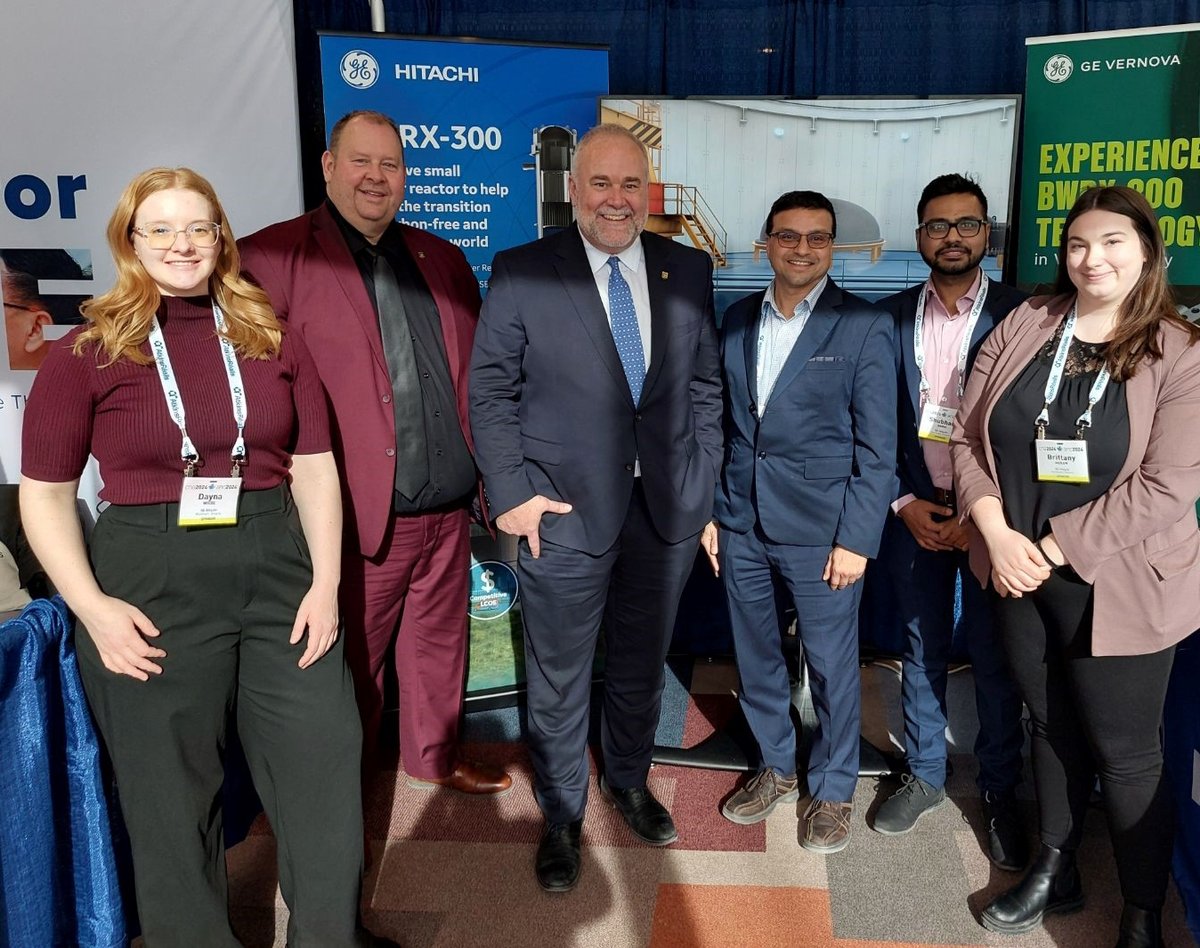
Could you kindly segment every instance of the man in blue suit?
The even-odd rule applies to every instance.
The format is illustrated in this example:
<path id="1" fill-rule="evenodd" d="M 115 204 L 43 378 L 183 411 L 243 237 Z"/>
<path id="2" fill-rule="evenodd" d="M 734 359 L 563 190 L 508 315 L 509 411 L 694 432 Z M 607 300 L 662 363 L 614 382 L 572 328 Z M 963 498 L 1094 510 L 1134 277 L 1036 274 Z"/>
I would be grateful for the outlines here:
<path id="1" fill-rule="evenodd" d="M 911 774 L 877 809 L 873 828 L 889 836 L 909 832 L 922 815 L 945 803 L 947 666 L 953 634 L 956 579 L 961 578 L 963 619 L 974 676 L 979 724 L 975 750 L 979 763 L 978 785 L 983 796 L 989 857 L 1000 869 L 1019 870 L 1025 865 L 1029 848 L 1016 815 L 1013 794 L 1021 773 L 1021 704 L 993 631 L 989 605 L 967 566 L 967 528 L 958 522 L 948 448 L 949 427 L 976 353 L 991 329 L 1025 298 L 1018 290 L 987 279 L 980 266 L 988 244 L 990 228 L 986 197 L 977 183 L 956 173 L 931 180 L 919 198 L 917 247 L 931 270 L 929 280 L 880 302 L 895 316 L 898 423 L 897 488 L 880 555 L 892 580 L 895 601 L 905 628 L 902 692 L 906 753 Z"/>
<path id="2" fill-rule="evenodd" d="M 893 483 L 895 448 L 892 321 L 888 314 L 837 287 L 828 277 L 837 222 L 832 204 L 820 193 L 794 190 L 777 199 L 768 217 L 767 254 L 776 277 L 770 286 L 735 303 L 725 315 L 721 365 L 726 386 L 726 453 L 715 505 L 715 523 L 707 527 L 701 541 L 724 579 L 741 682 L 740 702 L 760 747 L 763 768 L 721 808 L 727 818 L 743 825 L 764 819 L 778 803 L 797 800 L 796 736 L 790 715 L 790 687 L 780 639 L 774 584 L 784 583 L 794 600 L 818 723 L 807 768 L 810 803 L 804 812 L 801 845 L 816 852 L 836 853 L 849 842 L 851 803 L 858 772 L 860 717 L 857 622 L 862 576 L 868 559 L 876 555 Z"/>
<path id="3" fill-rule="evenodd" d="M 606 653 L 601 739 L 604 769 L 600 787 L 641 841 L 664 846 L 678 838 L 671 816 L 646 787 L 663 688 L 664 663 L 680 595 L 696 556 L 699 533 L 709 521 L 722 450 L 720 379 L 710 257 L 694 248 L 642 231 L 648 215 L 648 163 L 644 148 L 626 128 L 603 124 L 582 137 L 568 183 L 578 226 L 497 255 L 476 338 L 470 376 L 472 432 L 490 508 L 499 528 L 520 537 L 518 563 L 525 630 L 529 744 L 536 775 L 536 795 L 546 820 L 534 867 L 539 882 L 549 892 L 573 888 L 580 868 L 580 834 L 589 774 L 586 742 L 593 659 L 603 618 Z"/>

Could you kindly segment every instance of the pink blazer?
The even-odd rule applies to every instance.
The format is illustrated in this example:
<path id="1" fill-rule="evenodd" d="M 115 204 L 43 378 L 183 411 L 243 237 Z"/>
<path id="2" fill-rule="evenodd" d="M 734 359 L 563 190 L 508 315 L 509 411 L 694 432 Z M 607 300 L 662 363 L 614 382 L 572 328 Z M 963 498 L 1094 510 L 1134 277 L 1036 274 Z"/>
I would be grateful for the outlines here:
<path id="1" fill-rule="evenodd" d="M 267 228 L 239 241 L 243 270 L 266 291 L 278 315 L 303 335 L 332 405 L 335 422 L 335 450 L 342 479 L 347 527 L 354 530 L 362 556 L 372 557 L 380 548 L 392 513 L 396 443 L 391 386 L 377 319 L 361 276 L 334 219 L 323 204 L 308 214 Z M 468 418 L 467 385 L 468 368 L 480 306 L 479 284 L 461 251 L 451 243 L 419 229 L 400 225 L 406 242 L 429 287 L 439 312 L 451 381 L 455 391 L 459 421 L 469 448 L 472 443 Z"/>
<path id="2" fill-rule="evenodd" d="M 1102 497 L 1050 519 L 1052 532 L 1074 570 L 1094 587 L 1093 655 L 1145 655 L 1171 646 L 1200 627 L 1200 538 L 1194 505 L 1200 491 L 1200 344 L 1189 346 L 1186 331 L 1164 324 L 1159 336 L 1163 358 L 1145 363 L 1125 385 L 1129 422 L 1129 451 L 1112 487 Z M 1073 295 L 1035 298 L 1021 305 L 994 330 L 981 348 L 955 422 L 951 445 L 955 485 L 964 521 L 975 502 L 986 495 L 1001 498 L 988 428 L 992 411 L 1002 394 L 1052 335 L 1071 307 Z M 990 562 L 981 534 L 971 528 L 971 569 L 984 586 L 990 578 Z"/>

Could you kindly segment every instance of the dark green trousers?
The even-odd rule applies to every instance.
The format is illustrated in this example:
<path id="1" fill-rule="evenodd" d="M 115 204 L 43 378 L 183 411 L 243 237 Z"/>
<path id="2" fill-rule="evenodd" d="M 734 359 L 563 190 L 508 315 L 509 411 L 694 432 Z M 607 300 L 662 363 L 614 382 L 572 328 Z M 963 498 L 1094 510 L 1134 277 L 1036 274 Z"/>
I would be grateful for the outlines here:
<path id="1" fill-rule="evenodd" d="M 147 948 L 237 946 L 229 924 L 220 796 L 227 729 L 235 723 L 253 778 L 277 840 L 279 883 L 290 912 L 288 943 L 291 948 L 354 946 L 363 856 L 360 774 L 361 728 L 341 640 L 318 662 L 303 671 L 296 666 L 304 646 L 287 643 L 298 606 L 311 583 L 311 560 L 289 492 L 283 488 L 243 493 L 238 524 L 230 527 L 179 528 L 176 524 L 178 505 L 110 506 L 99 516 L 90 554 L 101 589 L 142 609 L 162 634 L 154 643 L 166 651 L 161 674 L 145 682 L 106 671 L 89 636 L 80 625 L 77 646 L 85 691 L 115 769 L 122 811 L 132 845 L 138 911 Z"/>

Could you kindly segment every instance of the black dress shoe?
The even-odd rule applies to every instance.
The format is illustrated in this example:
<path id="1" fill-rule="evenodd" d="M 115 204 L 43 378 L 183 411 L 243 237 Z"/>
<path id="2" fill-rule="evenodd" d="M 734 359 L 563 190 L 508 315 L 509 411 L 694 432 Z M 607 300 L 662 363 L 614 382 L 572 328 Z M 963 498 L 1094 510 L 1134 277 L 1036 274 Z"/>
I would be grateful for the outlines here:
<path id="1" fill-rule="evenodd" d="M 1017 934 L 1029 931 L 1038 926 L 1046 914 L 1074 912 L 1082 908 L 1084 903 L 1080 879 L 1073 852 L 1066 852 L 1043 844 L 1034 864 L 1020 883 L 997 898 L 981 914 L 981 924 L 990 931 L 1005 934 Z"/>
<path id="2" fill-rule="evenodd" d="M 1161 912 L 1142 909 L 1126 903 L 1123 909 L 1116 948 L 1163 948 L 1161 920 Z"/>
<path id="3" fill-rule="evenodd" d="M 677 830 L 669 813 L 645 787 L 622 789 L 610 787 L 605 777 L 601 777 L 600 785 L 603 796 L 619 810 L 628 826 L 639 839 L 650 845 L 665 846 L 678 840 Z"/>
<path id="4" fill-rule="evenodd" d="M 580 873 L 581 861 L 581 837 L 582 819 L 567 823 L 547 823 L 539 844 L 535 860 L 535 873 L 540 886 L 548 892 L 567 892 L 576 885 Z"/>
<path id="5" fill-rule="evenodd" d="M 1016 872 L 1024 869 L 1029 861 L 1028 835 L 1019 814 L 1015 796 L 1011 794 L 998 794 L 986 790 L 983 796 L 983 812 L 987 830 L 987 856 L 996 867 L 1006 871 Z"/>

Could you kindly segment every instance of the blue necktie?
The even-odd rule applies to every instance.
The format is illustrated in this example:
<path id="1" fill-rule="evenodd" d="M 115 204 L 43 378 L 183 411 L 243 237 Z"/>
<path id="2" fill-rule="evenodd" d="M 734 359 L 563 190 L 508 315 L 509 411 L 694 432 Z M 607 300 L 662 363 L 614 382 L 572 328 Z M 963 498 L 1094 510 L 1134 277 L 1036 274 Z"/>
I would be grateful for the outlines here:
<path id="1" fill-rule="evenodd" d="M 620 272 L 619 258 L 611 255 L 607 263 L 611 269 L 608 287 L 610 322 L 614 340 L 635 404 L 639 402 L 645 374 L 645 357 L 634 304 L 630 288 Z"/>

